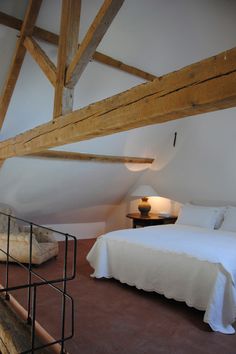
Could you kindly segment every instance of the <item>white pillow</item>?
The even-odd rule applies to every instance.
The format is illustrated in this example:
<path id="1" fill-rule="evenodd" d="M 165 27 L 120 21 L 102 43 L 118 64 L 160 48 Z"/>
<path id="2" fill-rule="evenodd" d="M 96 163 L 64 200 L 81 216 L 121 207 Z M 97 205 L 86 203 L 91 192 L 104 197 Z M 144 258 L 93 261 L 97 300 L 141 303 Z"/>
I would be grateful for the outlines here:
<path id="1" fill-rule="evenodd" d="M 215 224 L 214 229 L 219 229 L 224 219 L 224 217 L 227 207 L 225 206 L 217 207 L 219 206 L 207 206 L 199 205 L 192 203 L 187 203 L 187 205 L 197 206 L 200 207 L 205 208 L 210 210 L 213 209 L 218 211 L 218 214 L 217 219 Z"/>
<path id="2" fill-rule="evenodd" d="M 224 217 L 224 220 L 220 228 L 220 230 L 231 231 L 236 232 L 236 207 L 228 206 L 230 207 L 227 207 Z"/>
<path id="3" fill-rule="evenodd" d="M 176 222 L 178 224 L 182 224 L 186 225 L 197 226 L 211 229 L 218 228 L 219 228 L 220 225 L 223 219 L 225 208 L 223 207 L 212 207 L 200 206 L 189 204 L 185 204 L 181 209 L 178 218 Z"/>

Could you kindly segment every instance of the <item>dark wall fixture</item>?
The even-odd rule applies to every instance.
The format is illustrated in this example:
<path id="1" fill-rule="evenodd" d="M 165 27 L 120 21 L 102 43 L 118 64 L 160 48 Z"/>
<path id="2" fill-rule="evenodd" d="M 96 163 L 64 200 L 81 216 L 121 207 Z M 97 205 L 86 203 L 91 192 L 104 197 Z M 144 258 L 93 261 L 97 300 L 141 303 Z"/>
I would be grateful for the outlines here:
<path id="1" fill-rule="evenodd" d="M 174 135 L 173 147 L 175 147 L 177 138 L 177 132 L 175 132 Z"/>

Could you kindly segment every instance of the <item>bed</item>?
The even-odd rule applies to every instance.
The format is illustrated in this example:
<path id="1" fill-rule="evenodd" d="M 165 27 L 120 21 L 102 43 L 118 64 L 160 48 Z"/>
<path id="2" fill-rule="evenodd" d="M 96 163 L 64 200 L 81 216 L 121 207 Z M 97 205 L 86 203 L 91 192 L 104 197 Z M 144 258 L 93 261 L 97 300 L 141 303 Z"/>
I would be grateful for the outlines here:
<path id="1" fill-rule="evenodd" d="M 176 300 L 185 302 L 188 306 L 205 311 L 203 321 L 209 324 L 212 330 L 227 334 L 232 334 L 236 332 L 233 326 L 236 316 L 236 232 L 222 228 L 215 230 L 216 218 L 211 223 L 211 227 L 204 227 L 196 225 L 186 225 L 186 219 L 182 218 L 185 224 L 179 223 L 172 225 L 153 226 L 142 228 L 113 231 L 98 238 L 87 256 L 88 261 L 94 269 L 93 277 L 115 278 L 121 282 L 148 291 L 154 291 Z"/>

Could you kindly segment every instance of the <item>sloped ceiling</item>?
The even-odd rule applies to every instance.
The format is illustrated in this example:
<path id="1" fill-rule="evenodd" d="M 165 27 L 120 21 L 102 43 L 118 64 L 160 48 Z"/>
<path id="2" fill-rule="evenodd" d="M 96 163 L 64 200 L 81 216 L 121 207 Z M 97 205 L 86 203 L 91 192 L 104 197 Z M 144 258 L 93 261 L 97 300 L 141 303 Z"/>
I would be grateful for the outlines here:
<path id="1" fill-rule="evenodd" d="M 158 76 L 177 69 L 235 46 L 236 31 L 235 24 L 236 2 L 232 0 L 177 0 L 126 0 L 100 45 L 98 50 L 117 59 Z M 21 216 L 43 222 L 57 223 L 60 215 L 61 223 L 72 222 L 88 222 L 105 220 L 114 205 L 121 201 L 133 184 L 137 183 L 141 176 L 145 179 L 147 167 L 119 164 L 106 164 L 87 162 L 66 162 L 37 159 L 16 158 L 6 161 L 0 171 L 0 201 L 12 205 Z M 53 100 L 53 88 L 27 53 L 21 72 L 0 136 L 1 141 L 50 120 L 52 116 Z M 175 122 L 140 129 L 75 144 L 60 148 L 65 150 L 116 155 L 126 155 L 154 157 L 165 165 L 174 160 L 176 151 L 171 149 L 174 132 L 185 124 L 186 118 Z M 76 88 L 74 110 L 139 84 L 143 80 L 95 62 L 90 62 Z M 2 86 L 15 45 L 17 31 L 0 26 L 0 86 Z M 60 19 L 60 0 L 44 0 L 36 25 L 58 34 Z M 83 0 L 82 6 L 80 41 L 102 3 L 101 0 Z M 22 19 L 28 1 L 0 0 L 0 11 L 6 12 Z M 173 186 L 173 179 L 169 180 L 171 191 L 168 195 L 168 184 L 162 182 L 158 190 L 171 197 L 171 194 L 181 199 Z M 51 59 L 56 62 L 57 49 L 44 43 L 40 43 Z M 156 175 L 151 172 L 147 174 L 149 183 L 157 184 Z"/>

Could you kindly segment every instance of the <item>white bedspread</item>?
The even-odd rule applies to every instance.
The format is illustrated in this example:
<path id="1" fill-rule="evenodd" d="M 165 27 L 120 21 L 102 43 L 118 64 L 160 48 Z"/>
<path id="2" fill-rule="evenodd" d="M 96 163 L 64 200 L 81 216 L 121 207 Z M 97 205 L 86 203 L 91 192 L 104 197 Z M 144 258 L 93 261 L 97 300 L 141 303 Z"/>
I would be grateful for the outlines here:
<path id="1" fill-rule="evenodd" d="M 204 320 L 215 331 L 230 334 L 236 332 L 232 326 L 236 316 L 236 233 L 226 232 L 182 225 L 164 225 L 133 229 L 114 231 L 98 238 L 87 257 L 88 261 L 95 270 L 92 276 L 99 278 L 104 277 L 108 278 L 112 277 L 143 290 L 152 291 L 163 294 L 167 297 L 186 302 L 188 305 L 205 311 Z"/>

